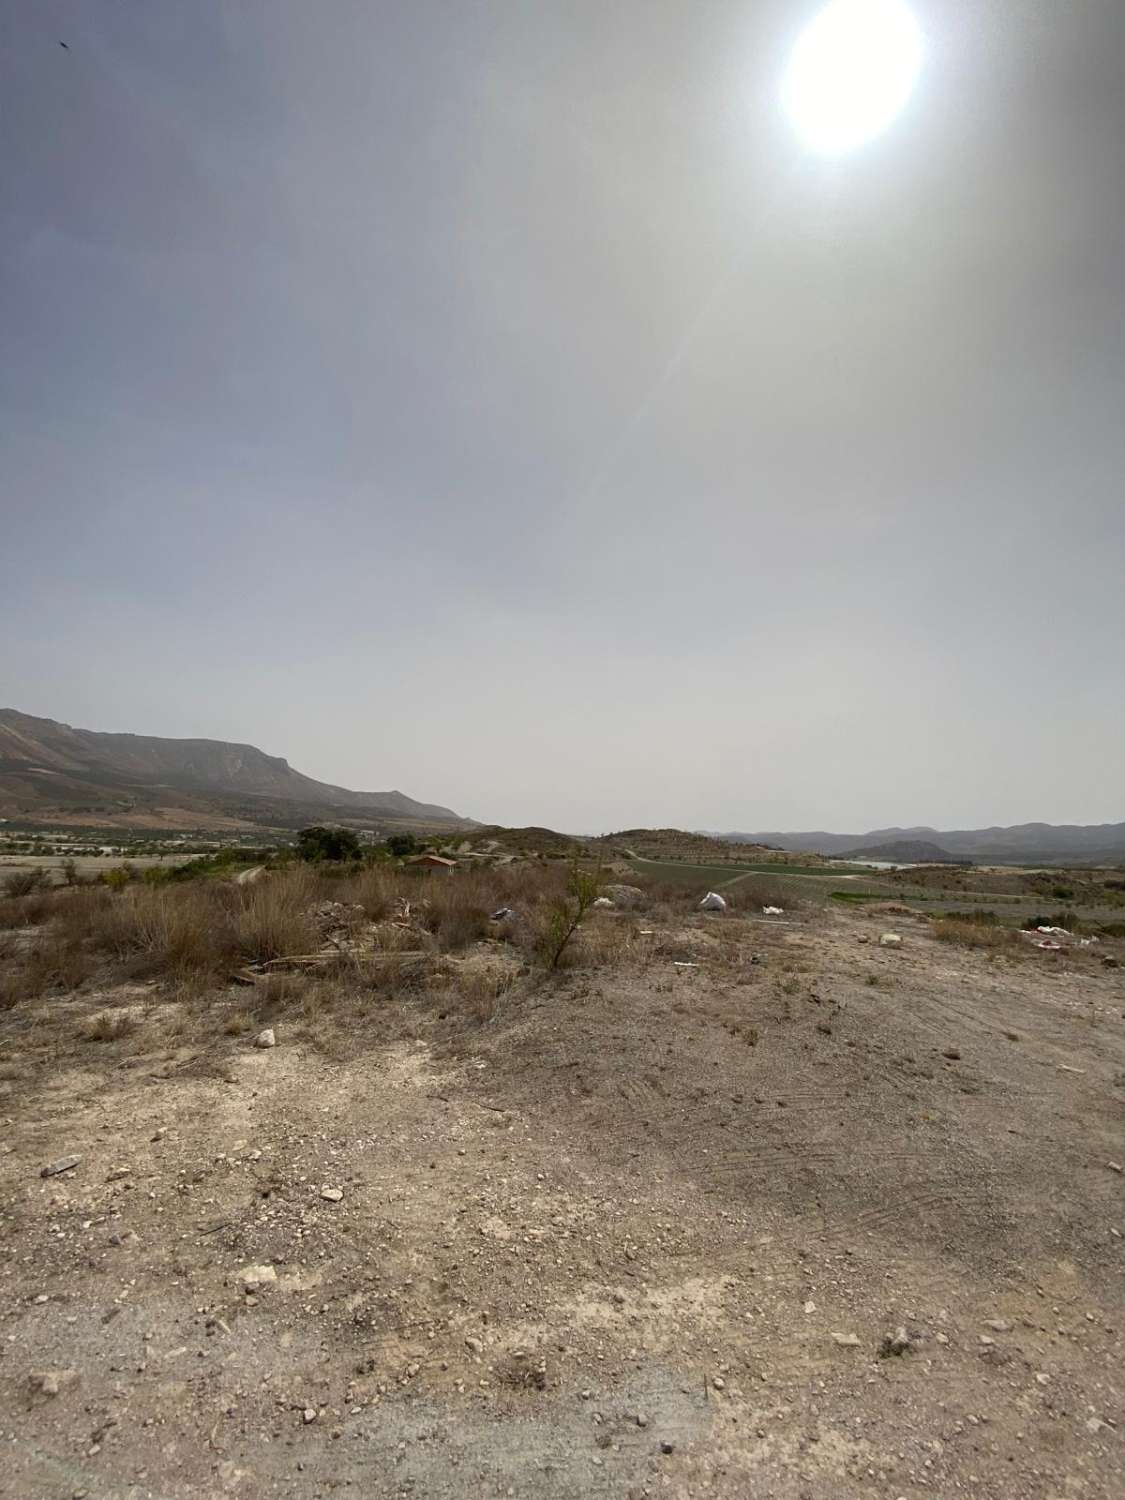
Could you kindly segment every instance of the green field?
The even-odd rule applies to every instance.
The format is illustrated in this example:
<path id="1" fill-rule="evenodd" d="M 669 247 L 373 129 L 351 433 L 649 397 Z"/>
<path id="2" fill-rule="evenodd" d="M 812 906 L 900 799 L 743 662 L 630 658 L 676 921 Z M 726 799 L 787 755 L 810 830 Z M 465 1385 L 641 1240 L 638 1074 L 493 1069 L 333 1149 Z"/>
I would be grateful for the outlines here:
<path id="1" fill-rule="evenodd" d="M 1122 907 L 1095 899 L 1065 904 L 1059 897 L 1026 890 L 1020 893 L 982 888 L 973 889 L 941 884 L 925 885 L 911 881 L 907 872 L 893 882 L 865 867 L 792 865 L 771 863 L 709 865 L 636 859 L 631 862 L 635 871 L 703 893 L 708 888 L 736 893 L 745 878 L 749 886 L 754 876 L 771 877 L 781 895 L 788 892 L 790 900 L 862 908 L 865 904 L 895 901 L 930 915 L 948 912 L 993 912 L 1005 924 L 1022 925 L 1032 916 L 1064 916 L 1077 922 L 1113 925 L 1121 921 Z M 842 880 L 851 873 L 859 877 L 850 889 Z M 1002 872 L 996 873 L 997 884 L 1004 882 Z"/>

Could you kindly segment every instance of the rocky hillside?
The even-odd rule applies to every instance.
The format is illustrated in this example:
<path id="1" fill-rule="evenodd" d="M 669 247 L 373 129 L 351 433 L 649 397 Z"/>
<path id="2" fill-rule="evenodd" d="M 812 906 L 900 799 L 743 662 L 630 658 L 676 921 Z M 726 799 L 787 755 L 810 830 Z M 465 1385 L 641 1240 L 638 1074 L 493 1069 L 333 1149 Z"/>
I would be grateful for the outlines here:
<path id="1" fill-rule="evenodd" d="M 272 756 L 251 745 L 203 739 L 179 739 L 92 731 L 2 708 L 0 712 L 0 816 L 16 821 L 52 821 L 73 824 L 169 827 L 298 826 L 320 817 L 344 822 L 453 825 L 468 822 L 449 808 L 416 800 L 399 791 L 358 792 L 317 781 L 293 769 L 284 758 Z"/>

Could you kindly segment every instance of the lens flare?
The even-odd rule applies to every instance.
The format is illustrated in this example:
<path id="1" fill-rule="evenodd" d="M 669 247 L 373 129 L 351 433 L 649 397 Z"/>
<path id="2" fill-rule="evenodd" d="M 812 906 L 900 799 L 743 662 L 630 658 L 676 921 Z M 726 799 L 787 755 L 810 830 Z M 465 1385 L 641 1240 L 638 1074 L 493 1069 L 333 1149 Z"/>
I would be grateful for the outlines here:
<path id="1" fill-rule="evenodd" d="M 903 0 L 831 0 L 809 23 L 796 42 L 782 82 L 780 101 L 799 135 L 810 149 L 827 156 L 837 155 L 863 144 L 882 132 L 903 109 L 913 90 L 922 62 L 923 39 L 915 17 Z"/>

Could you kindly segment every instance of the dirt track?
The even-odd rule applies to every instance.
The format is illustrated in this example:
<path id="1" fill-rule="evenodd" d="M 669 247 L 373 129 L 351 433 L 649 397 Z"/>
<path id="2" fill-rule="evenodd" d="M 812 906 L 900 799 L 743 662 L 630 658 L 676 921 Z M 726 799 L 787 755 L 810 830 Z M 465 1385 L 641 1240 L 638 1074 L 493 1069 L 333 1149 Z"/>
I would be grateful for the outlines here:
<path id="1" fill-rule="evenodd" d="M 137 987 L 111 998 L 146 1009 L 142 1029 L 118 1042 L 74 1044 L 74 1024 L 91 1000 L 3 1017 L 0 1293 L 0 1494 L 23 1497 L 399 1495 L 652 1495 L 1117 1497 L 1125 1480 L 1124 1240 L 1125 1088 L 1125 974 L 1089 957 L 1044 955 L 1008 962 L 932 942 L 926 924 L 906 918 L 901 951 L 864 945 L 890 918 L 828 914 L 785 928 L 720 919 L 653 935 L 651 957 L 512 992 L 483 1026 L 441 995 L 393 1004 L 313 1042 L 279 1020 L 276 1049 L 258 1052 L 212 1023 L 211 1045 L 171 1037 L 174 1006 Z M 34 1393 L 32 1371 L 77 1371 L 57 1396 Z M 264 1263 L 278 1278 L 247 1295 L 238 1272 Z M 70 1152 L 82 1157 L 74 1171 L 42 1180 L 40 1167 Z M 901 1328 L 909 1348 L 880 1357 Z"/>

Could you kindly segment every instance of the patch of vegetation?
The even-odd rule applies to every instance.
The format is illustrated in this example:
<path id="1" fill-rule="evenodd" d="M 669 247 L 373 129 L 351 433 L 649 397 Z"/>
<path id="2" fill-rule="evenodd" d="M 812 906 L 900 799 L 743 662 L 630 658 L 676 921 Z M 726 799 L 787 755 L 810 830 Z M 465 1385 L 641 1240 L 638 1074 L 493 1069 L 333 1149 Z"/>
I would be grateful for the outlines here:
<path id="1" fill-rule="evenodd" d="M 397 858 L 408 857 L 417 853 L 420 847 L 416 838 L 411 833 L 392 834 L 386 841 L 386 846 L 390 854 Z"/>
<path id="2" fill-rule="evenodd" d="M 299 830 L 297 841 L 297 853 L 300 858 L 308 862 L 330 861 L 335 862 L 360 860 L 364 851 L 356 832 L 346 828 L 314 825 Z"/>
<path id="3" fill-rule="evenodd" d="M 598 873 L 584 870 L 575 863 L 570 872 L 566 898 L 554 903 L 550 908 L 540 936 L 539 948 L 542 958 L 549 969 L 557 968 L 567 947 L 599 894 L 601 881 Z"/>
<path id="4" fill-rule="evenodd" d="M 49 887 L 51 883 L 44 870 L 37 868 L 27 870 L 16 870 L 5 876 L 3 882 L 3 893 L 10 898 L 24 897 Z"/>
<path id="5" fill-rule="evenodd" d="M 935 920 L 933 929 L 935 937 L 940 941 L 968 947 L 996 950 L 1014 950 L 1022 947 L 1018 933 L 1009 928 L 978 921 L 955 917 Z"/>

